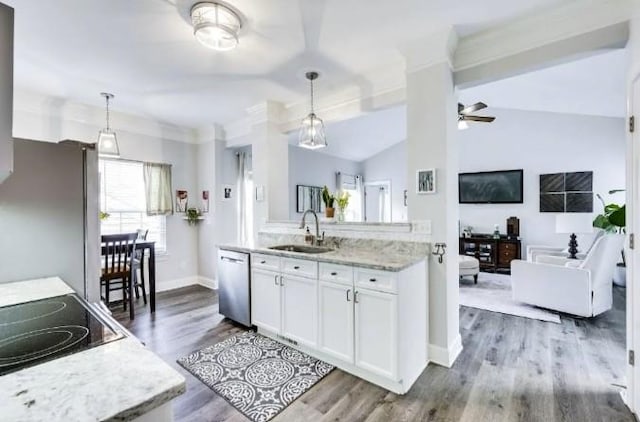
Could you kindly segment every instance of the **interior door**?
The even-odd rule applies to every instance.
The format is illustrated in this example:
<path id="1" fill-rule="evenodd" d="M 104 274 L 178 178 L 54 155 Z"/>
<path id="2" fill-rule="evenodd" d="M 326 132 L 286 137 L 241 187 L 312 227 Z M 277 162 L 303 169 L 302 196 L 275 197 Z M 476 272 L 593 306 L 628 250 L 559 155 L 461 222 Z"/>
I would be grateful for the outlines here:
<path id="1" fill-rule="evenodd" d="M 365 195 L 365 222 L 381 222 L 381 212 L 382 210 L 380 206 L 381 198 L 381 193 L 380 186 L 376 185 L 365 185 L 364 191 Z"/>
<path id="2" fill-rule="evenodd" d="M 640 247 L 638 247 L 638 236 L 640 229 L 640 214 L 637 207 L 640 202 L 640 130 L 638 124 L 640 117 L 640 74 L 633 81 L 629 94 L 629 115 L 634 116 L 635 124 L 634 132 L 629 132 L 627 147 L 626 205 L 627 216 L 626 220 L 627 232 L 634 236 L 635 249 L 630 249 L 628 240 L 625 244 L 625 254 L 632 259 L 627 259 L 627 286 L 626 290 L 627 296 L 627 350 L 634 350 L 635 360 L 635 365 L 628 365 L 627 380 L 626 401 L 631 410 L 637 413 L 640 408 L 640 364 L 637 363 L 640 349 L 640 292 L 638 281 L 640 274 L 636 269 L 640 263 Z"/>
<path id="3" fill-rule="evenodd" d="M 280 274 L 275 272 L 260 270 L 253 270 L 251 280 L 251 316 L 252 324 L 272 332 L 277 333 L 281 333 L 281 297 Z"/>
<path id="4" fill-rule="evenodd" d="M 397 380 L 397 295 L 388 293 L 383 293 L 366 289 L 357 289 L 354 299 L 355 303 L 355 365 L 364 369 L 393 380 Z"/>
<path id="5" fill-rule="evenodd" d="M 317 280 L 300 277 L 288 276 L 283 276 L 281 280 L 282 288 L 282 335 L 305 345 L 315 347 L 317 340 L 316 332 L 317 322 Z"/>
<path id="6" fill-rule="evenodd" d="M 321 351 L 337 358 L 353 364 L 354 362 L 354 321 L 353 288 L 345 285 L 321 281 L 319 284 L 319 323 L 318 344 Z"/>

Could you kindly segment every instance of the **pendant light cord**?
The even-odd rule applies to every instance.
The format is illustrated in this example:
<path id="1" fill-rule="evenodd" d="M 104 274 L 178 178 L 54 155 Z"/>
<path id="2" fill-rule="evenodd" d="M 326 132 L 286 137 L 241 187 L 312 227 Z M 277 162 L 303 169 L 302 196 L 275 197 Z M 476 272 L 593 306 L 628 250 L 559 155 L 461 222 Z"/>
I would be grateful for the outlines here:
<path id="1" fill-rule="evenodd" d="M 109 103 L 109 97 L 107 94 L 106 99 L 106 127 L 107 131 L 110 131 L 109 120 L 110 120 Z"/>
<path id="2" fill-rule="evenodd" d="M 310 79 L 310 90 L 311 108 L 311 113 L 314 113 L 314 96 L 313 83 L 313 79 Z"/>

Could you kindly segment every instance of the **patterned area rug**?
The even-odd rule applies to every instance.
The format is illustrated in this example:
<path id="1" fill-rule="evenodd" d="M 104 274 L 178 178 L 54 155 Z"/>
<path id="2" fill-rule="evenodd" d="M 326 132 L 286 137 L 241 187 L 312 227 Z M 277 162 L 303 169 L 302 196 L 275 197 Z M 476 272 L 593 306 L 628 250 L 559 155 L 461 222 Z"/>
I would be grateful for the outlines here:
<path id="1" fill-rule="evenodd" d="M 472 277 L 463 277 L 460 281 L 460 305 L 475 308 L 549 322 L 560 324 L 560 318 L 557 313 L 512 300 L 511 281 L 510 275 L 479 272 L 478 284 L 474 284 Z"/>
<path id="2" fill-rule="evenodd" d="M 247 331 L 189 355 L 176 361 L 184 368 L 221 396 L 251 420 L 261 422 L 270 420 L 335 368 L 328 364 L 280 343 L 251 331 Z"/>

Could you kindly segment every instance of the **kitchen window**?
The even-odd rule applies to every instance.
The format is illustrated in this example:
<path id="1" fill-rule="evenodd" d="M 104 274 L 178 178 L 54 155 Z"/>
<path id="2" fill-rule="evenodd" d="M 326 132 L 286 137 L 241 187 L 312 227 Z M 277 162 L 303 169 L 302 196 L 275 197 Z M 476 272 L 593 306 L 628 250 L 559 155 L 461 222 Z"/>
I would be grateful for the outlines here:
<path id="1" fill-rule="evenodd" d="M 166 253 L 166 216 L 148 216 L 146 212 L 144 176 L 142 162 L 108 159 L 99 159 L 100 181 L 100 210 L 109 214 L 107 218 L 101 219 L 101 234 L 131 233 L 139 229 L 149 230 L 147 239 L 155 241 L 155 247 L 156 253 Z"/>

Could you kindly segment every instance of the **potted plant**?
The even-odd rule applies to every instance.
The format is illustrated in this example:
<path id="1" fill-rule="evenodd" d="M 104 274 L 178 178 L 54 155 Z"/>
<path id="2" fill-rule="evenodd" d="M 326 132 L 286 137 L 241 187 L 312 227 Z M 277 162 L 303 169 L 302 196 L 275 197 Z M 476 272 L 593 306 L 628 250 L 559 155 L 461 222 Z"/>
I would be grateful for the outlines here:
<path id="1" fill-rule="evenodd" d="M 335 196 L 331 194 L 326 185 L 322 189 L 322 199 L 325 205 L 325 216 L 328 218 L 333 218 L 335 214 L 334 204 L 335 200 Z"/>
<path id="2" fill-rule="evenodd" d="M 188 208 L 186 211 L 186 218 L 190 226 L 196 224 L 199 219 L 201 219 L 202 213 L 196 208 Z"/>
<path id="3" fill-rule="evenodd" d="M 597 197 L 603 205 L 603 213 L 596 216 L 593 222 L 593 226 L 610 233 L 625 233 L 626 221 L 626 206 L 613 203 L 606 204 L 603 198 L 597 193 Z M 621 286 L 626 286 L 626 261 L 624 252 L 624 248 L 621 252 L 622 262 L 618 263 L 613 278 L 615 284 Z M 611 190 L 608 194 L 613 194 L 618 192 L 622 192 L 624 190 Z"/>
<path id="4" fill-rule="evenodd" d="M 108 213 L 103 211 L 99 211 L 99 219 L 102 221 L 106 220 L 111 215 Z"/>
<path id="5" fill-rule="evenodd" d="M 344 216 L 345 209 L 347 208 L 349 201 L 350 196 L 349 192 L 345 191 L 346 190 L 341 190 L 337 198 L 336 197 L 336 201 L 338 205 L 339 212 L 338 217 L 339 221 L 344 221 L 345 217 Z"/>

